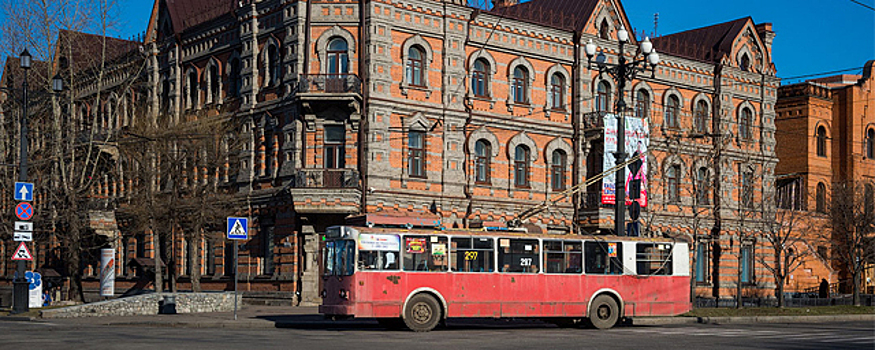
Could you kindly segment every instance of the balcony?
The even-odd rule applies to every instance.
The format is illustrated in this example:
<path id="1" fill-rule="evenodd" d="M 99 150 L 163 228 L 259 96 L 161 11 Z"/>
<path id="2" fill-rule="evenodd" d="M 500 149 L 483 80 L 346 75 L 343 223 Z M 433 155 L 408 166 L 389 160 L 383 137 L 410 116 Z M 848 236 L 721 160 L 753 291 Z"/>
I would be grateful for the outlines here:
<path id="1" fill-rule="evenodd" d="M 298 169 L 295 173 L 293 187 L 298 188 L 359 188 L 360 177 L 358 171 L 354 169 Z"/>
<path id="2" fill-rule="evenodd" d="M 309 75 L 300 75 L 297 88 L 298 94 L 312 94 L 316 93 L 333 94 L 345 94 L 349 93 L 361 95 L 362 81 L 358 76 L 353 74 L 311 74 Z"/>
<path id="3" fill-rule="evenodd" d="M 358 213 L 361 200 L 360 173 L 355 169 L 335 169 L 307 168 L 296 170 L 289 190 L 297 212 L 302 213 L 325 214 L 349 214 Z"/>
<path id="4" fill-rule="evenodd" d="M 584 113 L 584 130 L 599 129 L 604 127 L 604 116 L 609 113 L 602 111 L 600 112 L 596 112 Z"/>

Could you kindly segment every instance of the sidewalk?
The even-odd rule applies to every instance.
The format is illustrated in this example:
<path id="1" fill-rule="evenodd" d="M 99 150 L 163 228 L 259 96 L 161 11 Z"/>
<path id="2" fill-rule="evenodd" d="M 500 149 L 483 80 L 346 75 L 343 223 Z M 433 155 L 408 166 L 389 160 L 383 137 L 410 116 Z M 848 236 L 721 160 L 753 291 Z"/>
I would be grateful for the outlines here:
<path id="1" fill-rule="evenodd" d="M 35 322 L 48 322 L 62 324 L 91 325 L 202 328 L 287 328 L 310 329 L 378 328 L 379 326 L 374 319 L 355 319 L 332 321 L 323 317 L 316 307 L 264 306 L 255 306 L 247 305 L 238 310 L 238 319 L 234 320 L 232 312 L 224 313 L 214 313 L 109 317 L 91 317 L 67 319 L 31 319 Z M 631 326 L 651 326 L 681 324 L 746 324 L 769 323 L 815 323 L 861 321 L 875 321 L 875 314 L 864 314 L 860 315 L 790 316 L 724 317 L 640 317 L 632 319 Z M 485 318 L 481 323 L 489 324 L 495 321 Z M 12 319 L 0 318 L 0 320 L 12 321 Z M 507 324 L 505 319 L 501 324 Z M 463 323 L 469 323 L 466 319 Z M 519 321 L 525 323 L 531 321 Z"/>

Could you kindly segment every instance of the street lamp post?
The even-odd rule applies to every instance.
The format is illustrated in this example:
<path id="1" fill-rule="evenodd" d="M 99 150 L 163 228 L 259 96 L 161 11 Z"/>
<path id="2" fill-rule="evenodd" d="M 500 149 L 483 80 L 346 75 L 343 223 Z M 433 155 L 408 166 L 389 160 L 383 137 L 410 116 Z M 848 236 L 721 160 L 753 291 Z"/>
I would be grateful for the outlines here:
<path id="1" fill-rule="evenodd" d="M 19 182 L 26 182 L 28 178 L 27 172 L 28 170 L 28 142 L 27 138 L 28 130 L 27 126 L 28 106 L 28 72 L 32 65 L 32 57 L 26 49 L 19 55 L 20 65 L 24 72 L 22 87 L 22 113 L 20 116 L 20 147 Z M 13 305 L 12 314 L 17 314 L 29 311 L 28 299 L 29 283 L 25 277 L 26 263 L 22 260 L 17 260 L 16 276 L 13 281 Z M 57 92 L 63 91 L 63 82 L 58 74 L 52 80 L 52 91 Z"/>
<path id="2" fill-rule="evenodd" d="M 20 65 L 24 72 L 24 77 L 22 85 L 22 113 L 20 116 L 20 147 L 19 182 L 27 182 L 27 171 L 28 167 L 27 162 L 27 125 L 28 103 L 28 83 L 27 76 L 32 63 L 32 57 L 26 49 L 19 55 Z M 29 311 L 28 298 L 28 289 L 29 285 L 25 277 L 26 263 L 22 260 L 18 260 L 15 278 L 13 282 L 13 308 L 12 313 L 17 314 Z"/>
<path id="3" fill-rule="evenodd" d="M 659 56 L 648 37 L 641 42 L 637 52 L 632 57 L 632 61 L 627 61 L 624 48 L 629 39 L 629 34 L 623 26 L 617 33 L 619 44 L 618 64 L 607 63 L 605 53 L 601 52 L 595 57 L 600 76 L 606 72 L 617 81 L 618 96 L 616 107 L 618 121 L 617 140 L 617 149 L 615 153 L 615 161 L 618 166 L 626 161 L 625 140 L 625 114 L 626 104 L 624 98 L 625 89 L 627 81 L 634 80 L 638 72 L 646 72 L 649 66 L 652 78 L 655 73 L 655 68 L 659 61 Z M 625 167 L 618 169 L 615 179 L 615 234 L 620 235 L 625 233 Z M 585 52 L 588 58 L 588 67 L 592 66 L 591 62 L 596 53 L 597 47 L 591 40 L 585 46 Z M 637 59 L 640 53 L 641 58 Z"/>

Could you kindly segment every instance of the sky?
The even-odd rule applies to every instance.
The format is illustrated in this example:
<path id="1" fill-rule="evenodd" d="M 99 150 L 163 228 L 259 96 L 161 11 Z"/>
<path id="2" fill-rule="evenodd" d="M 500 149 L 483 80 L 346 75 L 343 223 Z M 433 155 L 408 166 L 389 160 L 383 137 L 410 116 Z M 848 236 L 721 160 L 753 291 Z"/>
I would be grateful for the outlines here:
<path id="1" fill-rule="evenodd" d="M 845 70 L 845 74 L 860 74 L 866 61 L 875 59 L 875 9 L 875 0 L 733 0 L 729 1 L 675 0 L 670 1 L 656 0 L 624 0 L 622 4 L 633 27 L 639 33 L 644 30 L 651 34 L 654 28 L 654 14 L 659 13 L 657 33 L 664 35 L 716 24 L 750 16 L 755 23 L 771 22 L 776 35 L 773 44 L 773 60 L 777 69 L 777 75 L 785 80 L 784 84 L 799 82 L 810 78 L 805 76 Z M 128 38 L 144 31 L 151 12 L 153 2 L 149 0 L 122 0 L 121 37 Z"/>

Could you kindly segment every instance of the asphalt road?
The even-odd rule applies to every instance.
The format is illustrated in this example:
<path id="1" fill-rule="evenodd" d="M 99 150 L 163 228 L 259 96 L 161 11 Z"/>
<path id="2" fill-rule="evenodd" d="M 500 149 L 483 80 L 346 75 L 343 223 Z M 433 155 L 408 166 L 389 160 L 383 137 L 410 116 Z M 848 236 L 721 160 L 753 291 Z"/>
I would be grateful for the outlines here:
<path id="1" fill-rule="evenodd" d="M 0 348 L 17 350 L 34 349 L 187 349 L 376 349 L 380 350 L 427 349 L 644 349 L 652 350 L 669 349 L 875 349 L 875 325 L 871 322 L 852 322 L 813 324 L 704 325 L 700 324 L 661 326 L 631 326 L 602 331 L 590 329 L 561 329 L 535 321 L 452 320 L 447 328 L 427 333 L 415 333 L 407 331 L 389 331 L 378 327 L 375 322 L 361 322 L 341 328 L 316 327 L 269 329 L 183 328 L 131 326 L 103 326 L 70 322 L 0 322 Z"/>

